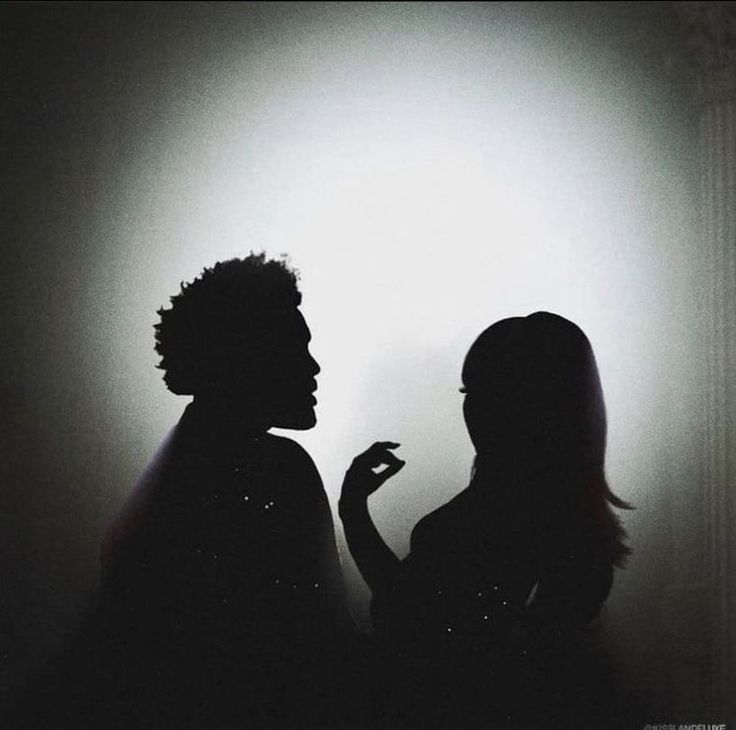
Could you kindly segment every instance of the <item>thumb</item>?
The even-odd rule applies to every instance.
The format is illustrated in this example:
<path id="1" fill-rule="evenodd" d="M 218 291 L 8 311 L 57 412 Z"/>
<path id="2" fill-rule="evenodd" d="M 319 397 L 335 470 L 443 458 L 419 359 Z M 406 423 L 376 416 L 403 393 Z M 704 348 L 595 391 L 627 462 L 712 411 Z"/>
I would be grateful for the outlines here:
<path id="1" fill-rule="evenodd" d="M 374 474 L 379 481 L 379 486 L 392 477 L 404 467 L 406 462 L 398 458 L 394 457 L 386 467 L 386 468 L 379 472 Z"/>

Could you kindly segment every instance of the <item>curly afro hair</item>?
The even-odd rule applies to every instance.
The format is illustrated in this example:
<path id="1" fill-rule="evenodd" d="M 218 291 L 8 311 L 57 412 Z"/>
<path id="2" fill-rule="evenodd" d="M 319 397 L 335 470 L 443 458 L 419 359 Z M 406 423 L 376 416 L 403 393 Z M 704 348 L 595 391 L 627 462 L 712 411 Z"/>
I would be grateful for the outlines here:
<path id="1" fill-rule="evenodd" d="M 182 283 L 180 293 L 170 298 L 171 307 L 159 309 L 160 322 L 155 325 L 155 350 L 163 358 L 157 367 L 165 371 L 164 379 L 170 391 L 176 394 L 189 395 L 201 392 L 215 382 L 234 354 L 239 356 L 258 346 L 277 321 L 282 312 L 299 306 L 302 298 L 297 285 L 298 272 L 289 267 L 286 257 L 276 260 L 266 259 L 265 253 L 251 253 L 247 257 L 217 263 L 204 271 L 190 283 Z"/>

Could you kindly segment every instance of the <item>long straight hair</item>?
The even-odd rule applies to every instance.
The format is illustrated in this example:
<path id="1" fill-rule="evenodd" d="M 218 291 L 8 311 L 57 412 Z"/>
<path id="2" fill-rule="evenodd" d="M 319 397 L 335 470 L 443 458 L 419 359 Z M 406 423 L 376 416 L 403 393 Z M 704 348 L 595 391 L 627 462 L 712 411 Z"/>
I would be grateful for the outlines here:
<path id="1" fill-rule="evenodd" d="M 462 376 L 466 396 L 465 417 L 477 453 L 473 482 L 480 486 L 493 484 L 502 463 L 505 477 L 517 478 L 533 485 L 541 527 L 539 539 L 546 543 L 544 549 L 562 548 L 562 536 L 572 530 L 585 535 L 590 545 L 610 564 L 622 567 L 631 550 L 625 543 L 626 534 L 613 508 L 629 509 L 633 508 L 613 493 L 605 477 L 606 415 L 602 389 L 595 359 L 589 340 L 579 327 L 563 317 L 538 311 L 532 315 L 501 320 L 485 330 L 472 345 L 465 359 Z"/>

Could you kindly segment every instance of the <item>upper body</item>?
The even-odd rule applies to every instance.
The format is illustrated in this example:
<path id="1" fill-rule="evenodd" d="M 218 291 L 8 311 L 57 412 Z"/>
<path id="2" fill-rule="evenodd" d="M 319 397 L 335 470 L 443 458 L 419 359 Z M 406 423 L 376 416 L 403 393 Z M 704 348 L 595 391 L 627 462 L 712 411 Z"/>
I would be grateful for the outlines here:
<path id="1" fill-rule="evenodd" d="M 394 580 L 373 594 L 372 613 L 375 630 L 387 640 L 444 647 L 448 643 L 490 647 L 491 651 L 501 651 L 501 641 L 511 639 L 508 632 L 538 632 L 547 631 L 564 632 L 586 628 L 594 621 L 611 588 L 614 570 L 603 558 L 591 551 L 583 536 L 570 529 L 565 551 L 553 556 L 540 551 L 535 528 L 528 515 L 504 503 L 504 499 L 472 484 L 449 502 L 420 520 L 412 532 L 409 554 L 400 562 Z"/>
<path id="2" fill-rule="evenodd" d="M 146 680 L 165 684 L 187 710 L 201 694 L 216 694 L 251 717 L 251 725 L 274 726 L 273 712 L 298 714 L 304 703 L 293 694 L 283 695 L 296 673 L 306 675 L 306 687 L 320 671 L 335 676 L 350 642 L 353 627 L 342 594 L 342 580 L 330 509 L 318 472 L 306 452 L 293 441 L 268 434 L 271 428 L 305 430 L 315 426 L 316 378 L 321 369 L 308 348 L 312 336 L 301 312 L 296 273 L 282 260 L 267 260 L 262 253 L 219 263 L 180 289 L 156 327 L 156 345 L 167 386 L 175 394 L 193 396 L 193 401 L 138 486 L 123 514 L 110 530 L 103 549 L 103 595 L 116 643 L 128 646 L 123 653 L 123 674 L 138 685 L 140 695 L 151 696 Z M 226 719 L 222 717 L 202 721 L 203 727 Z M 210 698 L 209 706 L 214 712 L 219 700 Z M 247 695 L 247 709 L 238 703 Z M 260 725 L 253 713 L 264 714 Z"/>
<path id="3" fill-rule="evenodd" d="M 528 317 L 503 320 L 486 329 L 471 347 L 463 367 L 464 418 L 476 452 L 472 481 L 465 491 L 418 523 L 412 534 L 410 555 L 400 561 L 381 537 L 368 511 L 368 497 L 405 465 L 393 452 L 398 443 L 378 442 L 354 460 L 346 475 L 339 506 L 349 548 L 371 591 L 375 632 L 388 656 L 411 661 L 429 683 L 420 702 L 436 709 L 438 697 L 480 681 L 473 701 L 492 693 L 516 698 L 522 706 L 534 675 L 537 689 L 549 699 L 574 690 L 584 668 L 562 670 L 560 660 L 569 661 L 580 636 L 592 626 L 611 590 L 614 566 L 622 564 L 628 550 L 623 541 L 624 532 L 609 505 L 628 507 L 611 492 L 604 477 L 605 415 L 600 384 L 591 345 L 578 326 L 553 314 L 537 313 Z M 489 672 L 496 672 L 491 688 L 488 683 Z"/>
<path id="4" fill-rule="evenodd" d="M 497 653 L 503 651 L 505 643 L 517 641 L 544 641 L 592 626 L 613 585 L 613 569 L 584 524 L 556 525 L 566 536 L 557 541 L 554 551 L 541 544 L 543 527 L 503 485 L 493 492 L 473 482 L 453 499 L 419 521 L 412 532 L 409 554 L 388 570 L 386 579 L 373 584 L 371 611 L 375 633 L 384 643 L 410 651 L 430 652 L 464 645 Z M 342 509 L 344 524 L 354 547 L 359 543 L 361 531 L 365 529 L 367 511 Z"/>
<path id="5" fill-rule="evenodd" d="M 132 503 L 109 532 L 103 550 L 103 589 L 106 599 L 133 622 L 159 639 L 193 650 L 225 652 L 243 662 L 256 655 L 271 656 L 291 643 L 290 660 L 296 650 L 307 652 L 307 644 L 329 642 L 337 626 L 346 626 L 340 567 L 329 505 L 318 473 L 308 454 L 292 440 L 257 432 L 244 435 L 234 449 L 213 438 L 207 424 L 191 404 L 132 499 Z"/>

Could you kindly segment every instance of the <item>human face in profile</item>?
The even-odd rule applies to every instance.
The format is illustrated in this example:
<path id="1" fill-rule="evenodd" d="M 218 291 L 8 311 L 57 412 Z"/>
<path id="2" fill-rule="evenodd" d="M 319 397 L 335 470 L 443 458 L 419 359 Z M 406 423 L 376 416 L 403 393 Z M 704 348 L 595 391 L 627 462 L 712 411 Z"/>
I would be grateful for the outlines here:
<path id="1" fill-rule="evenodd" d="M 212 359 L 217 365 L 211 388 L 202 392 L 200 399 L 214 402 L 231 414 L 237 413 L 260 427 L 305 430 L 316 425 L 315 406 L 316 376 L 321 369 L 309 350 L 311 334 L 300 311 L 296 307 L 266 312 L 255 328 L 246 325 L 241 337 L 232 338 L 224 351 L 214 353 Z"/>
<path id="2" fill-rule="evenodd" d="M 309 350 L 311 333 L 301 312 L 297 308 L 285 314 L 270 344 L 268 357 L 261 374 L 262 387 L 259 399 L 264 418 L 271 427 L 301 430 L 311 429 L 316 423 L 315 407 L 317 402 L 315 395 L 317 388 L 316 376 L 321 369 Z"/>

